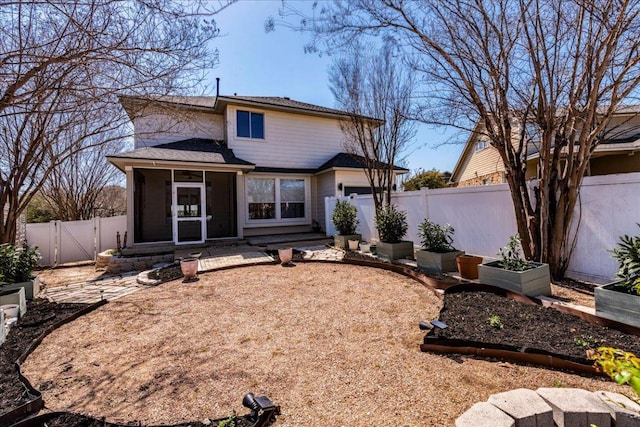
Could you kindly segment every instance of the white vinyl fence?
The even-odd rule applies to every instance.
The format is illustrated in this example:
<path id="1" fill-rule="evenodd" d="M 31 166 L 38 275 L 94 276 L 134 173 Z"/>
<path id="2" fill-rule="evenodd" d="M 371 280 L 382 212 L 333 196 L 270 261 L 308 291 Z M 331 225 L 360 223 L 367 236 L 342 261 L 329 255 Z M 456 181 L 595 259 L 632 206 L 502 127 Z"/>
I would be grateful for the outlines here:
<path id="1" fill-rule="evenodd" d="M 126 229 L 126 216 L 107 217 L 81 221 L 52 221 L 48 223 L 26 224 L 26 238 L 29 245 L 38 247 L 42 257 L 40 265 L 51 266 L 65 263 L 90 260 L 95 260 L 98 253 L 108 249 L 116 248 L 116 235 L 118 231 L 123 239 Z"/>
<path id="2" fill-rule="evenodd" d="M 514 210 L 507 184 L 485 186 L 449 188 L 396 193 L 392 195 L 392 202 L 407 213 L 409 228 L 406 238 L 419 246 L 418 225 L 426 218 L 440 224 L 450 223 L 455 229 L 454 246 L 469 253 L 489 257 L 497 257 L 499 248 L 505 246 L 509 237 L 517 232 Z M 622 235 L 636 235 L 640 233 L 640 198 L 640 173 L 609 175 L 584 178 L 579 202 L 574 217 L 578 230 L 575 249 L 566 273 L 571 277 L 604 283 L 614 277 L 618 265 L 607 250 L 614 248 Z M 359 231 L 365 240 L 376 240 L 378 236 L 374 226 L 374 209 L 372 195 L 343 197 L 358 208 Z M 335 235 L 335 229 L 330 219 L 337 199 L 329 196 L 325 201 L 326 235 Z"/>

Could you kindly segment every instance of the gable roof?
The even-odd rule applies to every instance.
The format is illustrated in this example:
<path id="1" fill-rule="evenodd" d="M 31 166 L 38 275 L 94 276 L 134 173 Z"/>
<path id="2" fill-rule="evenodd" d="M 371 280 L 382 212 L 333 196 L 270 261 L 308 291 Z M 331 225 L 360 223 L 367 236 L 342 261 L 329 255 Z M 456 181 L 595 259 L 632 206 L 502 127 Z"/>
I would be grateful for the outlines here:
<path id="1" fill-rule="evenodd" d="M 631 135 L 627 135 L 623 137 L 619 136 L 604 140 L 596 147 L 595 152 L 632 151 L 636 151 L 640 146 L 640 133 Z M 463 171 L 463 167 L 466 159 L 474 154 L 474 146 L 483 124 L 482 120 L 478 120 L 468 139 L 458 159 L 454 168 L 449 182 L 452 183 L 459 181 L 459 177 Z M 624 116 L 629 115 L 636 116 L 640 115 L 640 105 L 621 105 L 616 110 L 613 116 Z M 526 154 L 527 161 L 540 155 L 536 143 L 529 143 L 526 148 Z M 495 150 L 494 146 L 489 148 Z"/>
<path id="2" fill-rule="evenodd" d="M 152 104 L 161 104 L 222 114 L 228 105 L 236 105 L 248 107 L 261 108 L 294 113 L 341 119 L 348 119 L 351 114 L 345 111 L 295 100 L 286 97 L 264 96 L 228 96 L 224 95 L 216 96 L 163 96 L 150 98 L 144 97 L 121 95 L 120 101 L 129 116 L 133 118 L 135 110 L 133 106 L 142 107 Z M 361 117 L 382 124 L 383 120 L 365 116 Z"/>
<path id="3" fill-rule="evenodd" d="M 236 157 L 232 150 L 228 148 L 224 142 L 207 139 L 194 138 L 148 147 L 135 149 L 127 152 L 108 155 L 107 158 L 111 163 L 122 169 L 121 165 L 127 160 L 158 161 L 198 163 L 210 163 L 219 165 L 236 166 L 254 166 L 254 164 Z"/>

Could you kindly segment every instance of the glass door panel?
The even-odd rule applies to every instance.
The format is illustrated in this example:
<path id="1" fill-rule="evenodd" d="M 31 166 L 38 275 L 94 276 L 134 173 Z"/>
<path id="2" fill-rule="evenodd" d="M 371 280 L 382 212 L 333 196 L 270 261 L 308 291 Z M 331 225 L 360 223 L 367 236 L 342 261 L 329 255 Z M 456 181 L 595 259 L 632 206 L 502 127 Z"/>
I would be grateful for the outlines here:
<path id="1" fill-rule="evenodd" d="M 188 243 L 199 243 L 204 242 L 204 203 L 203 199 L 204 191 L 204 184 L 176 184 L 174 195 L 174 217 L 176 234 L 175 239 L 175 244 Z"/>

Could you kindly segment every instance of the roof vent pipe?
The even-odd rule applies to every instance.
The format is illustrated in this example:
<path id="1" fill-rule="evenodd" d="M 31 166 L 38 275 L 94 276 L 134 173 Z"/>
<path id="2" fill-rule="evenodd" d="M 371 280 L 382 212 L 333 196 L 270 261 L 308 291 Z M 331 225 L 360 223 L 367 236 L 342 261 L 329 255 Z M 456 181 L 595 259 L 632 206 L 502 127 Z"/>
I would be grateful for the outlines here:
<path id="1" fill-rule="evenodd" d="M 216 97 L 219 97 L 220 79 L 219 77 L 216 77 Z"/>

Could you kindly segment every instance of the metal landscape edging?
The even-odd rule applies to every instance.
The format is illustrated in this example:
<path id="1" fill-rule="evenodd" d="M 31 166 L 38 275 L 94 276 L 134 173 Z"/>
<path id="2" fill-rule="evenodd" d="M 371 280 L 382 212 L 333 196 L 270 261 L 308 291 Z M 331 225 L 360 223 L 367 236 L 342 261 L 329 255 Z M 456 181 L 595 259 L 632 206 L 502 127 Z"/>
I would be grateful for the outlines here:
<path id="1" fill-rule="evenodd" d="M 11 425 L 23 418 L 27 417 L 36 413 L 44 407 L 44 403 L 41 392 L 34 387 L 30 382 L 22 373 L 21 366 L 29 355 L 33 352 L 46 336 L 61 326 L 74 320 L 98 308 L 107 303 L 107 300 L 102 300 L 81 309 L 69 316 L 59 321 L 48 327 L 37 337 L 32 341 L 27 349 L 22 354 L 15 363 L 15 366 L 18 377 L 25 387 L 30 395 L 35 396 L 34 398 L 14 409 L 0 415 L 0 426 Z"/>

